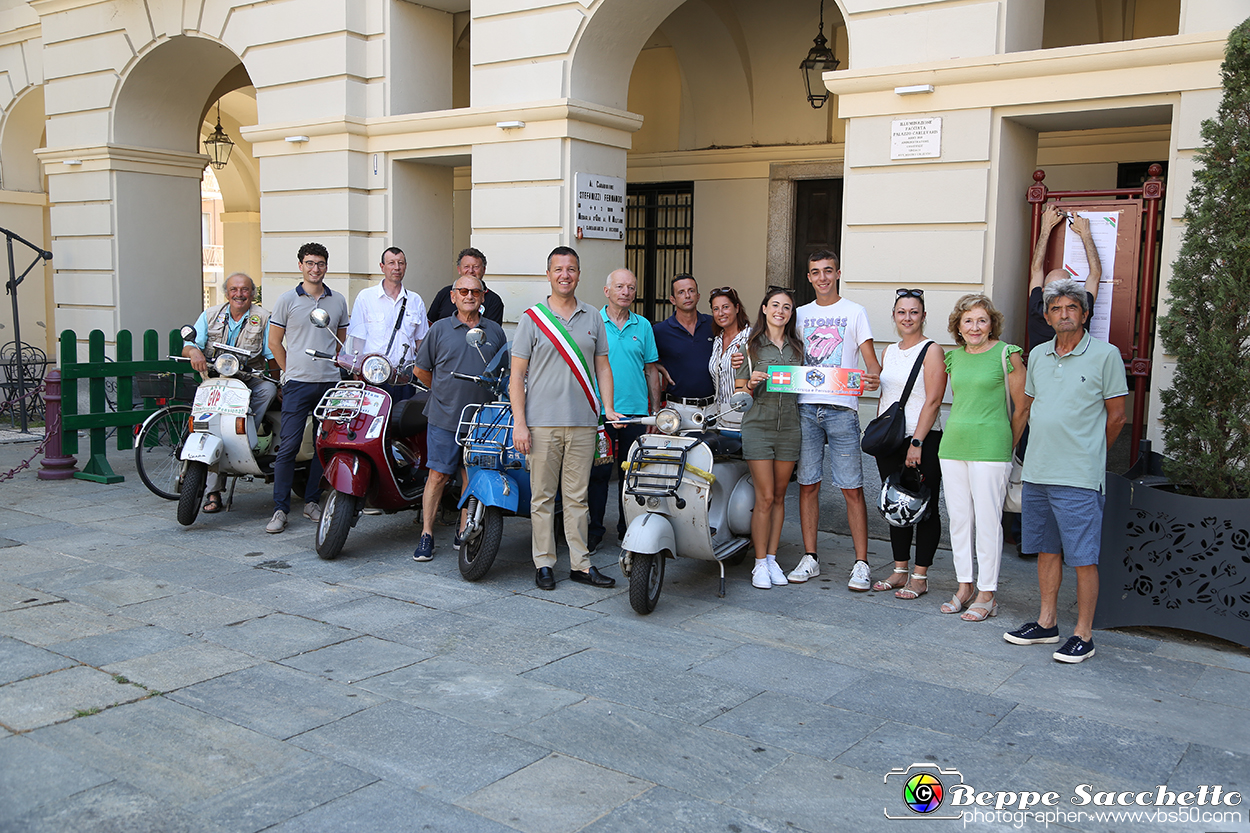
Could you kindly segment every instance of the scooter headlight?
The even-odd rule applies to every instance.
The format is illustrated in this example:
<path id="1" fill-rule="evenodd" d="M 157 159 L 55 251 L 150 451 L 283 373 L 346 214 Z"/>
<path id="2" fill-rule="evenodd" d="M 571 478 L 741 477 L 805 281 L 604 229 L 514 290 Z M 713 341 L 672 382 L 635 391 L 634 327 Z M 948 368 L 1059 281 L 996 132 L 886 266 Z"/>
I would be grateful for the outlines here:
<path id="1" fill-rule="evenodd" d="M 677 433 L 681 425 L 681 417 L 679 413 L 672 409 L 666 408 L 660 410 L 656 416 L 656 429 L 665 434 L 673 434 Z"/>
<path id="2" fill-rule="evenodd" d="M 371 384 L 378 385 L 385 383 L 389 380 L 392 374 L 392 366 L 386 358 L 380 355 L 370 355 L 364 361 L 362 367 L 361 374 L 365 381 Z"/>
<path id="3" fill-rule="evenodd" d="M 219 376 L 226 377 L 232 377 L 237 374 L 240 368 L 240 362 L 238 357 L 231 353 L 223 353 L 215 359 L 214 364 L 215 369 Z"/>

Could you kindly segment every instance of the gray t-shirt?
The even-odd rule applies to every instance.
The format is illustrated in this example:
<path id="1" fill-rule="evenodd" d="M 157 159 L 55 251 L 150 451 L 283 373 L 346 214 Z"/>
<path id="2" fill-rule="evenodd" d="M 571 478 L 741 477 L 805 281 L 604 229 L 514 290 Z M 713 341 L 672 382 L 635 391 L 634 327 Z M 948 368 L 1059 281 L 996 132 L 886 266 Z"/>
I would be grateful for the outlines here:
<path id="1" fill-rule="evenodd" d="M 340 378 L 338 366 L 332 361 L 312 358 L 305 353 L 305 349 L 313 349 L 334 355 L 339 348 L 333 336 L 337 329 L 347 327 L 349 316 L 346 298 L 342 293 L 333 293 L 328 286 L 324 286 L 324 293 L 318 300 L 306 293 L 302 283 L 280 296 L 271 313 L 270 324 L 285 328 L 284 338 L 286 353 L 286 380 L 305 382 L 337 382 Z M 330 323 L 325 330 L 315 327 L 309 319 L 310 311 L 321 307 L 329 313 Z"/>
<path id="2" fill-rule="evenodd" d="M 480 375 L 485 368 L 482 356 L 489 362 L 506 344 L 506 336 L 501 326 L 490 319 L 482 318 L 478 325 L 485 333 L 486 339 L 480 346 L 481 354 L 466 342 L 466 335 L 471 328 L 456 315 L 438 320 L 431 326 L 420 346 L 415 362 L 416 366 L 433 374 L 431 392 L 424 411 L 430 423 L 451 432 L 457 429 L 461 412 L 466 405 L 473 403 L 481 404 L 493 400 L 490 391 L 481 385 L 455 378 L 450 374 L 457 372 L 473 375 Z"/>
<path id="3" fill-rule="evenodd" d="M 592 427 L 598 424 L 599 414 L 593 412 L 587 397 L 567 363 L 549 339 L 525 312 L 513 337 L 512 356 L 529 360 L 525 418 L 528 425 L 534 427 Z M 565 319 L 556 314 L 576 343 L 594 376 L 596 356 L 607 356 L 609 351 L 607 336 L 599 310 L 579 300 L 577 307 L 570 318 Z"/>

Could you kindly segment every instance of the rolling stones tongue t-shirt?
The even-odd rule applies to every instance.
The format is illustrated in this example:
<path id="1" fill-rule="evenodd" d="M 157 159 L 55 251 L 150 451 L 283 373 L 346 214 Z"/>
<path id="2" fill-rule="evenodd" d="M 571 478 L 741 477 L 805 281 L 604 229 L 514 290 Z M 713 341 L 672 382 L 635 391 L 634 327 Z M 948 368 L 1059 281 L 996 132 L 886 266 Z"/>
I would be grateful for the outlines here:
<path id="1" fill-rule="evenodd" d="M 796 324 L 799 336 L 805 346 L 804 365 L 843 368 L 861 368 L 859 345 L 865 341 L 873 338 L 865 308 L 854 302 L 843 298 L 831 305 L 821 306 L 814 301 L 800 307 L 796 310 Z M 859 397 L 846 395 L 824 394 L 800 394 L 799 404 L 814 403 L 838 405 L 857 410 Z"/>

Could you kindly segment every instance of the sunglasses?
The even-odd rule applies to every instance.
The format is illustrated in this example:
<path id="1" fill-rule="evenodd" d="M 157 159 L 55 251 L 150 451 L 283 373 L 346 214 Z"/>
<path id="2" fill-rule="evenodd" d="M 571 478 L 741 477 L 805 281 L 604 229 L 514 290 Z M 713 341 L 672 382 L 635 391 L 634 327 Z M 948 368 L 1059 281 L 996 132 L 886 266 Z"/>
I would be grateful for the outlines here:
<path id="1" fill-rule="evenodd" d="M 482 290 L 477 289 L 454 287 L 452 291 L 459 294 L 463 297 L 482 295 Z"/>
<path id="2" fill-rule="evenodd" d="M 710 293 L 710 299 L 715 299 L 716 297 L 723 296 L 729 297 L 732 299 L 737 299 L 737 294 L 735 289 L 728 287 L 720 287 L 712 289 Z"/>
<path id="3" fill-rule="evenodd" d="M 910 297 L 920 299 L 924 299 L 924 291 L 921 289 L 909 289 L 901 288 L 896 290 L 896 297 L 901 298 Z"/>

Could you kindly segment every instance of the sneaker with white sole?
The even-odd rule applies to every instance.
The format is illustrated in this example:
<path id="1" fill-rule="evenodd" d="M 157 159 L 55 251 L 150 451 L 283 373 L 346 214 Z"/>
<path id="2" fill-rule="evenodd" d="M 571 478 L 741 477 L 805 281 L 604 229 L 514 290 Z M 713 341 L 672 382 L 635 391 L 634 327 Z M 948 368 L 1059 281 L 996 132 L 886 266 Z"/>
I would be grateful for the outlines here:
<path id="1" fill-rule="evenodd" d="M 322 515 L 321 509 L 318 503 L 314 502 L 307 502 L 304 508 L 303 515 L 310 520 L 314 522 L 319 522 Z"/>
<path id="2" fill-rule="evenodd" d="M 820 575 L 820 570 L 819 565 L 812 553 L 806 553 L 795 569 L 788 574 L 788 583 L 804 583 L 810 579 Z"/>
<path id="3" fill-rule="evenodd" d="M 785 574 L 775 560 L 770 560 L 766 559 L 765 562 L 767 565 L 769 576 L 774 586 L 785 586 L 789 583 Z"/>
<path id="4" fill-rule="evenodd" d="M 1054 660 L 1067 663 L 1079 663 L 1094 655 L 1095 649 L 1092 640 L 1085 640 L 1074 634 L 1061 648 L 1052 654 Z"/>
<path id="5" fill-rule="evenodd" d="M 857 560 L 854 564 L 848 584 L 848 588 L 854 591 L 861 592 L 868 591 L 871 586 L 870 568 L 867 562 Z"/>
<path id="6" fill-rule="evenodd" d="M 1018 645 L 1053 644 L 1060 641 L 1058 626 L 1044 628 L 1034 621 L 1029 622 L 1014 630 L 1004 633 L 1003 638 L 1010 643 Z"/>
<path id="7" fill-rule="evenodd" d="M 264 530 L 268 533 L 280 533 L 284 531 L 287 525 L 287 513 L 280 509 L 275 511 L 270 521 Z"/>
<path id="8" fill-rule="evenodd" d="M 761 589 L 770 589 L 773 585 L 766 559 L 757 559 L 752 570 L 752 583 L 754 587 Z"/>

